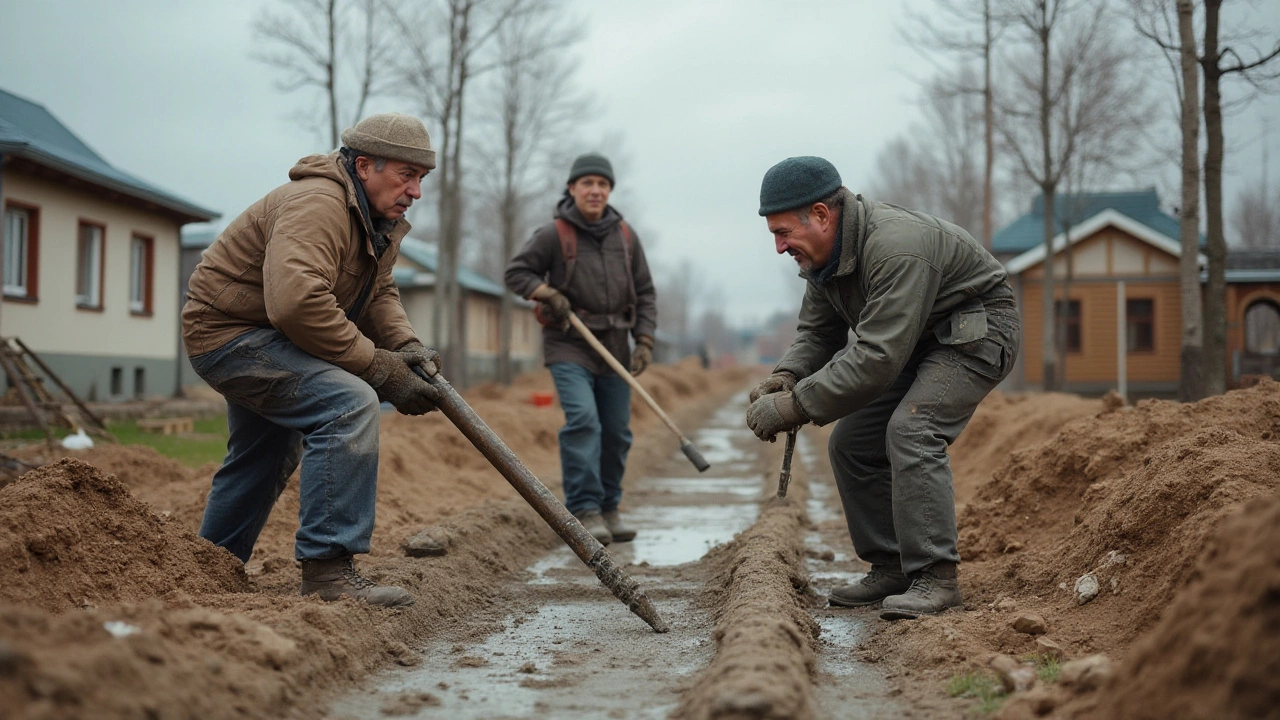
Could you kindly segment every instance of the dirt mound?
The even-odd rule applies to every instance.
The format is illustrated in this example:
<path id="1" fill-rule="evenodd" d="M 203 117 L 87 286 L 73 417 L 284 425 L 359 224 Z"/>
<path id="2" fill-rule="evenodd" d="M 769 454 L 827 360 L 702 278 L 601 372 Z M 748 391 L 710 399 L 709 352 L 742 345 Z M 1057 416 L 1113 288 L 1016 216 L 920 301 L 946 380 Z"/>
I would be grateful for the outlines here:
<path id="1" fill-rule="evenodd" d="M 1199 719 L 1280 717 L 1280 654 L 1275 650 L 1280 643 L 1280 497 L 1271 496 L 1253 501 L 1226 520 L 1207 547 L 1187 587 L 1181 591 L 1158 625 L 1134 646 L 1129 660 L 1097 700 L 1097 708 L 1088 715 L 1100 718 L 1180 718 Z"/>
<path id="2" fill-rule="evenodd" d="M 181 592 L 192 594 L 240 592 L 250 589 L 244 571 L 228 553 L 195 536 L 191 531 L 158 516 L 131 495 L 123 483 L 95 467 L 73 459 L 67 459 L 33 471 L 0 490 L 0 567 L 6 580 L 0 587 L 0 599 L 56 612 L 85 606 L 138 600 Z"/>
<path id="3" fill-rule="evenodd" d="M 1191 405 L 1147 400 L 1132 409 L 1118 409 L 1066 427 L 1051 442 L 1016 452 L 961 515 L 961 553 L 967 564 L 966 584 L 979 601 L 994 602 L 1000 595 L 1029 594 L 1051 599 L 1088 633 L 1090 623 L 1104 623 L 1108 632 L 1093 644 L 1103 647 L 1126 643 L 1151 626 L 1177 590 L 1185 584 L 1210 532 L 1241 503 L 1280 488 L 1280 446 L 1274 438 L 1280 426 L 1280 384 L 1268 383 Z M 1096 600 L 1076 610 L 1073 593 L 1077 578 L 1092 572 L 1104 590 Z"/>

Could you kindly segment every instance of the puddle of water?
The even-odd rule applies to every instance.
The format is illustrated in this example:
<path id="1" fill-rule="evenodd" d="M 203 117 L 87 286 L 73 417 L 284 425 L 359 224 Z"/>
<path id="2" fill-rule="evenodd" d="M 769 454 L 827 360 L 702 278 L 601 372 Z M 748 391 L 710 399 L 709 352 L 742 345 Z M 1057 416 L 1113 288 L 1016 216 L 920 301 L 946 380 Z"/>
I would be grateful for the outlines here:
<path id="1" fill-rule="evenodd" d="M 628 517 L 636 526 L 645 529 L 631 542 L 611 545 L 610 550 L 622 561 L 661 567 L 682 564 L 700 559 L 711 547 L 730 541 L 734 535 L 750 526 L 758 518 L 759 507 L 754 503 L 735 503 L 712 506 L 643 506 L 628 513 Z M 753 482 L 753 497 L 758 495 L 759 487 Z"/>

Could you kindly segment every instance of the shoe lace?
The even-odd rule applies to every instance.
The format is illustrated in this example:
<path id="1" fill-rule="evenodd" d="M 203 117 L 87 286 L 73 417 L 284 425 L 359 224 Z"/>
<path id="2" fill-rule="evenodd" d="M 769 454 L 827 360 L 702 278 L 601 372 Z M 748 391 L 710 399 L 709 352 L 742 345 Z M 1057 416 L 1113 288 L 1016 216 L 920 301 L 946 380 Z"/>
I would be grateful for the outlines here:
<path id="1" fill-rule="evenodd" d="M 934 579 L 929 573 L 922 573 L 912 580 L 906 594 L 927 595 L 932 592 Z"/>
<path id="2" fill-rule="evenodd" d="M 359 574 L 355 569 L 353 562 L 349 562 L 343 572 L 343 576 L 347 583 L 357 589 L 366 589 L 375 587 L 375 583 Z"/>

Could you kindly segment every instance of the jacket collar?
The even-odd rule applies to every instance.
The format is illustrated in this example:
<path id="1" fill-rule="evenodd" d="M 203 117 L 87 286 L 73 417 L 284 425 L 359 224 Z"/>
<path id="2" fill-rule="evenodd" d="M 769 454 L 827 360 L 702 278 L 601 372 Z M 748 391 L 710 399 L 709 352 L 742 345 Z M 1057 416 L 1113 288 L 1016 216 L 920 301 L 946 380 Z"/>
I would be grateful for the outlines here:
<path id="1" fill-rule="evenodd" d="M 846 276 L 856 271 L 865 239 L 866 227 L 866 211 L 865 200 L 859 195 L 854 194 L 842 186 L 844 201 L 839 222 L 838 234 L 833 247 L 834 256 L 821 268 L 814 272 L 801 271 L 800 276 L 810 282 L 823 286 L 836 278 Z M 837 264 L 833 272 L 827 272 L 832 261 Z"/>

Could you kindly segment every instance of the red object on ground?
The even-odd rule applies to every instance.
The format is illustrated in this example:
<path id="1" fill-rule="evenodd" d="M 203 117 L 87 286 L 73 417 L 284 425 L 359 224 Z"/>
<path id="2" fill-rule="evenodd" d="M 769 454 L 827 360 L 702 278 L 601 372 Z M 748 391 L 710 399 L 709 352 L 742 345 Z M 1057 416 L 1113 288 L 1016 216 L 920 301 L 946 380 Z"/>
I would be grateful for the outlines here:
<path id="1" fill-rule="evenodd" d="M 554 397 L 552 393 L 536 391 L 531 393 L 530 402 L 537 407 L 546 407 L 552 405 Z"/>

